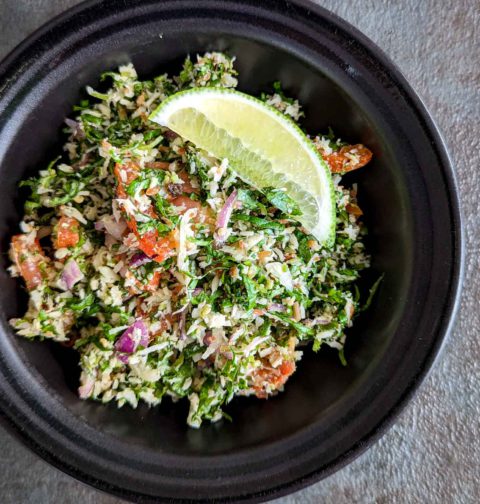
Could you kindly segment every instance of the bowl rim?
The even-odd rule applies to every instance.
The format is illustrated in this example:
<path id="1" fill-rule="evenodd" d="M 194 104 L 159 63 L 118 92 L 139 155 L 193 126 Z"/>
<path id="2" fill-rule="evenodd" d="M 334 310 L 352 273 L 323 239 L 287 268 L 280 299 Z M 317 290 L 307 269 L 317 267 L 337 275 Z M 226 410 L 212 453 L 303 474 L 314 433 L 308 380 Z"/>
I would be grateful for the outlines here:
<path id="1" fill-rule="evenodd" d="M 439 168 L 442 172 L 449 200 L 449 209 L 452 220 L 453 259 L 450 274 L 449 293 L 436 338 L 415 377 L 405 388 L 404 393 L 371 432 L 358 441 L 348 452 L 323 468 L 313 470 L 307 475 L 263 491 L 250 493 L 227 500 L 257 502 L 291 493 L 326 477 L 348 464 L 365 451 L 385 433 L 418 390 L 421 384 L 429 374 L 433 365 L 444 347 L 448 336 L 451 331 L 460 302 L 461 288 L 464 272 L 464 261 L 465 253 L 461 210 L 453 164 L 447 150 L 446 143 L 422 100 L 412 88 L 400 70 L 378 46 L 356 28 L 340 17 L 310 0 L 266 0 L 263 5 L 277 3 L 277 8 L 288 10 L 295 8 L 296 12 L 306 16 L 309 12 L 339 28 L 360 44 L 362 50 L 389 72 L 390 77 L 402 93 L 432 144 L 432 148 L 439 160 Z M 68 9 L 50 20 L 31 34 L 12 50 L 0 63 L 0 111 L 5 96 L 21 74 L 17 63 L 34 51 L 35 45 L 49 32 L 88 9 L 95 8 L 106 2 L 102 0 L 87 0 Z M 4 407 L 0 407 L 0 415 L 9 431 L 45 460 L 66 473 L 101 490 L 109 492 L 128 499 L 143 498 L 147 501 L 160 501 L 149 494 L 142 494 L 119 487 L 113 487 L 110 483 L 94 478 L 74 467 L 69 466 L 60 457 L 41 446 L 31 434 Z M 244 6 L 255 5 L 255 0 L 231 0 L 225 4 Z M 223 3 L 216 0 L 200 0 L 204 4 L 217 4 L 220 9 Z M 120 9 L 126 9 L 141 2 L 134 2 L 124 4 Z M 175 3 L 176 0 L 163 0 L 165 4 Z M 181 499 L 176 502 L 192 502 Z"/>

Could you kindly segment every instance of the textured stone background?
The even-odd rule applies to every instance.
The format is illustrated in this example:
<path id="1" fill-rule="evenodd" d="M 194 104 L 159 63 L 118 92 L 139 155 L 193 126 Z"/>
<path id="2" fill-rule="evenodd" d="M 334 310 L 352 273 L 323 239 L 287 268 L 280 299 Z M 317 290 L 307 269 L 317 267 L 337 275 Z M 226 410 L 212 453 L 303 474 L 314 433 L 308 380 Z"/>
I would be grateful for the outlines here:
<path id="1" fill-rule="evenodd" d="M 413 401 L 390 431 L 370 450 L 347 467 L 319 483 L 288 497 L 276 500 L 275 504 L 344 503 L 480 503 L 480 311 L 477 304 L 480 299 L 480 225 L 478 219 L 478 195 L 480 191 L 479 119 L 480 113 L 480 0 L 319 0 L 321 4 L 352 23 L 381 47 L 401 69 L 408 80 L 423 99 L 444 134 L 455 164 L 463 206 L 466 243 L 466 275 L 461 309 L 452 335 L 437 365 Z M 4 504 L 40 504 L 53 503 L 112 504 L 120 501 L 81 484 L 46 464 L 1 429 L 0 502 Z M 79 0 L 0 0 L 0 58 L 37 27 Z"/>

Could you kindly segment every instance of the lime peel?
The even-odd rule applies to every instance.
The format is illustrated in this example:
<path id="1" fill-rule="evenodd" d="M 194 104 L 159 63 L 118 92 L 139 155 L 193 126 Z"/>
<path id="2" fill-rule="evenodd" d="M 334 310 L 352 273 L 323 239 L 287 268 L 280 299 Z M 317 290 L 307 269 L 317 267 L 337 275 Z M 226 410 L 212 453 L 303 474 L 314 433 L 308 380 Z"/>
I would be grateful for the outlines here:
<path id="1" fill-rule="evenodd" d="M 252 96 L 230 89 L 207 87 L 181 91 L 164 100 L 150 116 L 150 120 L 168 128 L 220 159 L 227 158 L 231 167 L 243 180 L 257 188 L 272 187 L 286 190 L 299 206 L 303 215 L 296 217 L 308 231 L 324 246 L 332 246 L 335 236 L 335 193 L 329 168 L 311 141 L 293 121 L 271 106 Z"/>

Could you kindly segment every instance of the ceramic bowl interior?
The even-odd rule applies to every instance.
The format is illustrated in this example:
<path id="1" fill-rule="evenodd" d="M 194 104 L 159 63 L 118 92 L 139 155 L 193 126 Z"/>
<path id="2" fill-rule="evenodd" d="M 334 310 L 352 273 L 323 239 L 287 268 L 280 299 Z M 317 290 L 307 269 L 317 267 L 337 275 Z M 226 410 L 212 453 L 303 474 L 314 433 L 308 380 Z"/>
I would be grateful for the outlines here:
<path id="1" fill-rule="evenodd" d="M 0 391 L 4 411 L 38 453 L 73 475 L 106 490 L 131 498 L 258 498 L 302 486 L 340 466 L 378 434 L 427 370 L 441 342 L 451 313 L 459 273 L 460 247 L 458 211 L 448 159 L 433 124 L 404 80 L 378 50 L 351 28 L 322 10 L 308 11 L 299 3 L 289 12 L 282 2 L 248 3 L 186 2 L 182 11 L 169 1 L 159 4 L 144 2 L 107 11 L 108 2 L 93 2 L 56 21 L 10 57 L 2 66 L 4 88 L 0 90 L 0 166 L 2 194 L 0 201 L 2 347 L 0 351 L 3 379 Z M 226 409 L 233 419 L 193 430 L 186 427 L 187 402 L 173 403 L 167 398 L 160 407 L 131 409 L 79 400 L 76 394 L 79 374 L 76 353 L 54 344 L 31 342 L 15 337 L 4 321 L 23 312 L 27 300 L 19 282 L 6 275 L 8 238 L 19 229 L 23 195 L 16 189 L 19 181 L 43 168 L 62 147 L 61 123 L 84 93 L 85 84 L 100 87 L 99 74 L 132 60 L 141 78 L 178 70 L 185 56 L 212 50 L 226 51 L 236 56 L 240 90 L 256 95 L 280 79 L 287 93 L 298 98 L 305 108 L 304 126 L 309 133 L 325 132 L 330 125 L 343 140 L 367 144 L 375 155 L 370 166 L 344 178 L 345 185 L 358 184 L 360 202 L 369 231 L 368 244 L 373 266 L 364 279 L 365 288 L 382 273 L 385 279 L 370 309 L 361 315 L 349 331 L 346 349 L 347 367 L 341 366 L 336 352 L 326 349 L 316 354 L 308 351 L 283 393 L 269 400 L 235 399 Z"/>

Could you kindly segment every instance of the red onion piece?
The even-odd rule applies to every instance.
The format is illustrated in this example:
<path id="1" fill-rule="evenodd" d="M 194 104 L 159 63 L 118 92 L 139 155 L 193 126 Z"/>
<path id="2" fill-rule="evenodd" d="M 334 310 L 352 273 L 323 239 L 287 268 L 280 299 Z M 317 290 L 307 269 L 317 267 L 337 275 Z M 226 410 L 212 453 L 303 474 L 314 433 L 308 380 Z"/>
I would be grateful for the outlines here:
<path id="1" fill-rule="evenodd" d="M 66 290 L 70 290 L 76 283 L 84 278 L 84 276 L 79 267 L 76 261 L 72 259 L 66 263 L 62 272 L 61 277 L 61 281 L 65 284 Z"/>
<path id="2" fill-rule="evenodd" d="M 131 354 L 135 352 L 138 346 L 148 347 L 149 337 L 148 330 L 144 322 L 140 319 L 134 322 L 120 337 L 115 344 L 115 350 L 124 354 Z"/>
<path id="3" fill-rule="evenodd" d="M 190 303 L 187 303 L 179 309 L 172 313 L 172 315 L 175 315 L 180 314 L 184 312 L 190 307 Z"/>
<path id="4" fill-rule="evenodd" d="M 126 278 L 127 274 L 129 270 L 129 268 L 128 267 L 124 265 L 119 271 L 118 273 L 122 278 Z"/>
<path id="5" fill-rule="evenodd" d="M 286 311 L 286 307 L 284 305 L 277 303 L 273 303 L 268 306 L 268 311 L 277 312 L 284 312 Z"/>
<path id="6" fill-rule="evenodd" d="M 85 134 L 81 127 L 80 123 L 76 121 L 69 118 L 66 118 L 64 121 L 66 125 L 70 128 L 71 128 L 73 135 L 77 137 L 78 138 L 84 138 Z"/>
<path id="7" fill-rule="evenodd" d="M 66 125 L 72 129 L 73 130 L 77 128 L 79 124 L 78 122 L 69 118 L 66 118 L 64 121 Z"/>
<path id="8" fill-rule="evenodd" d="M 186 319 L 187 311 L 186 309 L 181 312 L 181 316 L 179 321 L 179 325 L 180 339 L 182 340 L 186 338 Z"/>
<path id="9" fill-rule="evenodd" d="M 204 336 L 203 339 L 203 343 L 208 346 L 210 346 L 215 340 L 215 339 L 211 331 L 207 331 Z"/>
<path id="10" fill-rule="evenodd" d="M 129 356 L 126 354 L 119 353 L 116 355 L 119 360 L 124 364 L 128 364 L 129 360 Z"/>
<path id="11" fill-rule="evenodd" d="M 225 237 L 226 229 L 228 225 L 238 193 L 236 189 L 234 189 L 227 199 L 224 205 L 218 214 L 216 222 L 216 231 L 214 237 L 217 245 L 224 243 Z"/>
<path id="12" fill-rule="evenodd" d="M 331 319 L 324 317 L 318 317 L 313 320 L 313 325 L 326 325 L 330 323 L 331 321 Z"/>
<path id="13" fill-rule="evenodd" d="M 228 360 L 233 360 L 234 355 L 232 351 L 230 350 L 226 350 L 222 352 L 222 355 Z"/>
<path id="14" fill-rule="evenodd" d="M 104 215 L 100 220 L 95 223 L 95 229 L 99 231 L 104 230 L 116 240 L 118 241 L 122 240 L 124 232 L 127 228 L 127 224 L 122 218 L 117 222 L 113 216 L 109 215 Z"/>
<path id="15" fill-rule="evenodd" d="M 167 129 L 163 134 L 165 138 L 166 138 L 171 141 L 172 140 L 173 140 L 179 136 L 178 134 L 171 130 Z"/>
<path id="16" fill-rule="evenodd" d="M 79 398 L 84 399 L 89 398 L 93 390 L 95 382 L 94 378 L 90 376 L 88 376 L 85 382 L 78 389 Z"/>
<path id="17" fill-rule="evenodd" d="M 135 267 L 139 267 L 145 264 L 149 263 L 153 261 L 153 259 L 148 256 L 144 253 L 140 252 L 133 255 L 130 260 L 130 266 Z"/>

